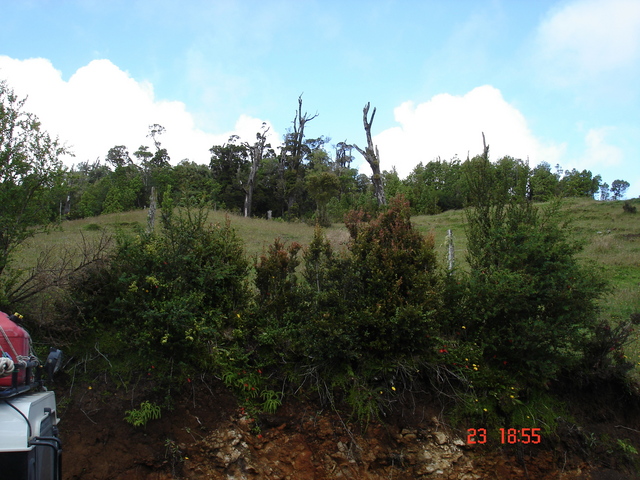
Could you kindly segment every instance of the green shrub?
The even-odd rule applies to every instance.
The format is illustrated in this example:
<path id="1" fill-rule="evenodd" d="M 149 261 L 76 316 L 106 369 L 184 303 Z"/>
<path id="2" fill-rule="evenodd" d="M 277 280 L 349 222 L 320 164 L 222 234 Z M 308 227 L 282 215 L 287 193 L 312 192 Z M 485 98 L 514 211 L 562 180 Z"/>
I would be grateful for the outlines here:
<path id="1" fill-rule="evenodd" d="M 163 215 L 163 228 L 159 234 L 148 234 L 139 230 L 137 234 L 119 233 L 115 253 L 110 263 L 94 270 L 74 290 L 75 301 L 82 309 L 85 318 L 94 320 L 88 323 L 93 327 L 119 339 L 123 348 L 147 356 L 149 362 L 159 368 L 173 369 L 174 363 L 199 369 L 216 364 L 223 348 L 242 332 L 243 314 L 251 299 L 248 282 L 249 263 L 245 256 L 242 244 L 227 220 L 225 225 L 207 223 L 207 211 L 203 208 L 191 208 Z M 173 212 L 170 207 L 163 212 Z"/>
<path id="2" fill-rule="evenodd" d="M 295 300 L 297 279 L 295 271 L 300 262 L 297 256 L 302 247 L 297 241 L 286 247 L 284 243 L 278 238 L 269 246 L 267 251 L 254 260 L 254 266 L 256 273 L 255 284 L 259 292 L 259 299 L 262 306 L 262 312 L 275 315 L 280 318 L 286 309 Z"/>
<path id="3" fill-rule="evenodd" d="M 146 426 L 149 420 L 161 418 L 161 410 L 159 406 L 148 401 L 143 401 L 140 405 L 140 409 L 133 409 L 125 412 L 125 420 L 135 427 L 142 426 Z"/>
<path id="4" fill-rule="evenodd" d="M 605 283 L 594 269 L 579 262 L 577 256 L 583 246 L 570 238 L 571 230 L 562 220 L 558 202 L 540 209 L 531 202 L 510 194 L 496 195 L 496 181 L 488 172 L 488 159 L 474 159 L 476 168 L 474 177 L 469 179 L 472 204 L 467 210 L 467 229 L 469 274 L 457 276 L 463 293 L 457 292 L 454 305 L 449 304 L 453 314 L 451 330 L 460 329 L 460 322 L 465 326 L 465 339 L 479 346 L 484 365 L 504 370 L 523 385 L 541 385 L 554 378 L 564 368 L 575 368 L 579 363 L 584 344 L 594 330 L 597 318 L 597 300 L 605 290 Z"/>
<path id="5" fill-rule="evenodd" d="M 320 396 L 333 403 L 337 397 L 349 404 L 356 418 L 366 423 L 383 404 L 386 393 L 394 391 L 392 373 L 398 369 L 398 365 L 414 357 L 431 356 L 431 336 L 436 329 L 435 314 L 441 303 L 438 271 L 432 238 L 423 236 L 411 226 L 408 203 L 399 197 L 392 201 L 388 209 L 371 221 L 364 214 L 354 213 L 348 215 L 347 221 L 352 237 L 346 253 L 338 254 L 334 252 L 321 229 L 317 227 L 310 245 L 304 252 L 304 267 L 301 272 L 303 282 L 294 279 L 297 245 L 286 249 L 278 240 L 256 265 L 257 273 L 256 283 L 264 305 L 260 310 L 264 329 L 259 337 L 264 350 L 281 357 L 279 363 L 289 366 L 289 374 L 299 382 L 314 384 Z"/>
<path id="6" fill-rule="evenodd" d="M 637 207 L 633 205 L 628 201 L 625 201 L 623 205 L 623 211 L 627 213 L 634 214 L 637 212 Z"/>

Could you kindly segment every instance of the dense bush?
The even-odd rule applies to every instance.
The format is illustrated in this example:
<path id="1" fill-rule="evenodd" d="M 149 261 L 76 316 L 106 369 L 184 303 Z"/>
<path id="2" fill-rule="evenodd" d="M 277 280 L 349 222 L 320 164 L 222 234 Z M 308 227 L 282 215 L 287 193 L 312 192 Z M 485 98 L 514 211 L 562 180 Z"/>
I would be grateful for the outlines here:
<path id="1" fill-rule="evenodd" d="M 583 368 L 587 357 L 608 355 L 594 339 L 604 327 L 596 322 L 596 301 L 604 286 L 597 275 L 575 259 L 581 246 L 572 241 L 555 205 L 539 210 L 527 201 L 511 199 L 507 196 L 494 196 L 489 204 L 478 204 L 468 214 L 468 272 L 453 271 L 446 275 L 437 265 L 433 238 L 423 236 L 411 225 L 409 204 L 400 196 L 375 218 L 361 211 L 353 211 L 344 219 L 351 237 L 345 251 L 336 252 L 318 226 L 307 249 L 294 242 L 288 246 L 278 239 L 254 260 L 254 292 L 247 286 L 250 270 L 241 243 L 229 225 L 209 225 L 204 210 L 185 209 L 172 215 L 170 205 L 164 205 L 163 228 L 159 234 L 120 235 L 115 256 L 106 268 L 99 269 L 77 289 L 76 303 L 84 308 L 91 327 L 112 333 L 120 342 L 120 348 L 165 362 L 181 363 L 192 369 L 212 368 L 249 403 L 263 399 L 271 411 L 280 400 L 273 382 L 293 385 L 291 391 L 310 389 L 325 403 L 347 402 L 356 418 L 366 422 L 402 392 L 415 390 L 419 381 L 456 395 L 465 414 L 476 414 L 488 421 L 501 417 L 520 418 L 524 402 L 541 397 L 541 388 L 569 369 Z"/>
<path id="2" fill-rule="evenodd" d="M 367 420 L 377 411 L 382 394 L 395 390 L 396 372 L 400 366 L 432 355 L 432 336 L 438 327 L 434 320 L 441 301 L 438 272 L 432 238 L 423 236 L 412 227 L 408 202 L 400 198 L 393 200 L 387 210 L 373 220 L 361 212 L 348 215 L 347 223 L 352 236 L 346 252 L 335 253 L 321 230 L 317 226 L 312 242 L 304 252 L 304 265 L 301 271 L 302 281 L 292 281 L 297 245 L 286 248 L 277 240 L 257 265 L 256 282 L 260 292 L 262 304 L 258 316 L 263 317 L 264 327 L 260 337 L 265 352 L 288 369 L 287 376 L 297 382 L 313 384 L 324 400 L 332 400 L 334 395 L 343 395 L 358 418 Z M 279 287 L 272 286 L 270 282 L 279 282 Z"/>
<path id="3" fill-rule="evenodd" d="M 561 368 L 575 364 L 581 350 L 581 341 L 593 331 L 597 315 L 596 301 L 604 292 L 604 283 L 594 270 L 580 264 L 576 256 L 582 247 L 569 239 L 569 231 L 562 223 L 557 205 L 539 211 L 530 202 L 512 202 L 503 209 L 494 206 L 487 210 L 477 209 L 469 212 L 468 244 L 470 273 L 466 280 L 467 295 L 466 320 L 467 334 L 482 344 L 484 360 L 489 363 L 507 365 L 509 369 L 527 382 L 545 382 L 554 377 Z"/>
<path id="4" fill-rule="evenodd" d="M 453 272 L 445 283 L 445 305 L 441 312 L 442 337 L 441 364 L 446 366 L 460 384 L 465 412 L 488 420 L 491 415 L 499 415 L 513 421 L 521 416 L 523 405 L 540 396 L 551 381 L 558 379 L 562 373 L 580 371 L 584 353 L 593 337 L 598 334 L 597 301 L 605 290 L 605 283 L 594 269 L 579 262 L 577 256 L 582 246 L 571 239 L 571 231 L 562 219 L 558 204 L 554 203 L 542 208 L 501 188 L 492 173 L 487 158 L 479 157 L 474 160 L 473 176 L 468 179 L 471 204 L 467 210 L 468 272 Z"/>
<path id="5" fill-rule="evenodd" d="M 627 213 L 635 214 L 637 211 L 637 207 L 631 204 L 631 202 L 627 201 L 625 201 L 623 205 L 623 211 Z"/>
<path id="6" fill-rule="evenodd" d="M 140 231 L 136 235 L 120 234 L 117 239 L 116 251 L 109 265 L 86 278 L 76 291 L 76 303 L 82 306 L 90 325 L 119 339 L 122 347 L 147 356 L 150 362 L 162 363 L 173 361 L 203 366 L 209 364 L 229 344 L 242 320 L 244 311 L 250 300 L 247 278 L 249 267 L 242 244 L 228 222 L 223 225 L 208 223 L 206 209 L 185 209 L 173 214 L 169 204 L 165 204 L 161 232 L 157 234 Z"/>

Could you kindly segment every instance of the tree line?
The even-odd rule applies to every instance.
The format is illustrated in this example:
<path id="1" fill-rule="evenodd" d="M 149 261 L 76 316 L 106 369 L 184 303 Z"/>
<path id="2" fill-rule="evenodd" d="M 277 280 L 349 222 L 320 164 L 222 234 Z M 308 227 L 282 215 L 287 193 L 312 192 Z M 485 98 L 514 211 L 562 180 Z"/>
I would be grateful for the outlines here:
<path id="1" fill-rule="evenodd" d="M 303 219 L 327 225 L 332 221 L 341 221 L 345 213 L 354 208 L 362 208 L 373 213 L 389 198 L 402 193 L 410 203 L 412 214 L 432 214 L 465 207 L 469 194 L 468 177 L 475 159 L 436 159 L 416 165 L 407 178 L 401 179 L 395 169 L 381 172 L 377 147 L 373 144 L 371 130 L 376 110 L 369 115 L 369 103 L 363 109 L 363 122 L 367 143 L 365 148 L 342 141 L 334 144 L 325 136 L 311 138 L 306 135 L 307 124 L 318 116 L 304 113 L 301 96 L 291 126 L 280 145 L 274 146 L 267 142 L 268 127 L 264 123 L 252 142 L 242 141 L 234 134 L 224 144 L 211 146 L 209 165 L 201 164 L 185 159 L 173 166 L 168 150 L 162 146 L 161 137 L 165 130 L 161 125 L 151 125 L 147 137 L 152 145 L 142 145 L 132 154 L 124 145 L 115 145 L 100 159 L 82 161 L 67 169 L 57 159 L 36 174 L 44 188 L 39 213 L 47 212 L 51 220 L 58 218 L 75 219 L 143 208 L 149 205 L 152 187 L 156 192 L 160 203 L 168 192 L 177 206 L 192 198 L 210 202 L 213 207 L 251 217 L 279 217 L 286 220 Z M 556 197 L 596 197 L 602 200 L 615 200 L 623 197 L 630 183 L 616 179 L 610 185 L 588 170 L 564 170 L 558 165 L 553 168 L 545 162 L 531 168 L 527 161 L 507 156 L 492 163 L 492 174 L 514 193 L 534 201 L 544 202 Z M 7 84 L 2 83 L 3 101 L 13 98 L 6 111 L 21 111 L 24 102 L 17 99 Z M 370 177 L 352 167 L 356 153 L 361 155 L 373 170 Z M 5 162 L 3 179 L 18 167 Z M 57 143 L 60 154 L 65 150 Z M 3 112 L 3 122 L 9 116 Z"/>
<path id="2" fill-rule="evenodd" d="M 304 111 L 301 96 L 290 128 L 278 147 L 267 143 L 268 127 L 264 123 L 253 142 L 241 141 L 238 136 L 231 136 L 224 144 L 211 146 L 209 165 L 199 164 L 186 159 L 173 166 L 169 152 L 162 145 L 163 126 L 155 124 L 149 127 L 150 146 L 142 144 L 133 154 L 123 145 L 115 145 L 100 159 L 80 162 L 68 169 L 59 158 L 68 152 L 62 143 L 42 129 L 38 117 L 24 110 L 24 99 L 19 99 L 4 80 L 0 85 L 0 253 L 0 275 L 14 247 L 50 221 L 81 218 L 148 207 L 153 188 L 161 205 L 167 194 L 178 207 L 192 200 L 208 202 L 212 207 L 251 217 L 277 217 L 287 220 L 306 220 L 323 225 L 342 220 L 349 210 L 360 209 L 375 214 L 388 198 L 401 194 L 409 201 L 412 214 L 435 214 L 446 210 L 463 208 L 469 200 L 470 190 L 469 180 L 480 157 L 446 160 L 438 159 L 418 164 L 406 178 L 401 179 L 395 170 L 381 172 L 378 151 L 372 140 L 371 130 L 376 111 L 367 104 L 363 110 L 363 122 L 367 143 L 365 147 L 343 141 L 333 144 L 328 137 L 307 137 L 307 125 L 318 116 Z M 490 164 L 490 173 L 502 190 L 529 200 L 544 202 L 556 197 L 597 196 L 602 200 L 622 198 L 630 183 L 617 179 L 609 185 L 589 170 L 566 170 L 543 163 L 531 169 L 527 161 L 506 156 Z M 357 151 L 372 168 L 372 176 L 360 173 L 352 165 Z"/>

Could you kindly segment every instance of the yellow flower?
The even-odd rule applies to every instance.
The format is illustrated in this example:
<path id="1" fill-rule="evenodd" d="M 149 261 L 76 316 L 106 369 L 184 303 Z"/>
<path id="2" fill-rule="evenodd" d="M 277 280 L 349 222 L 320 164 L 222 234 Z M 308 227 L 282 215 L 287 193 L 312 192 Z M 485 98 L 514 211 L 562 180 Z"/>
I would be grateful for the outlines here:
<path id="1" fill-rule="evenodd" d="M 485 412 L 489 411 L 485 408 L 483 408 L 483 411 Z"/>
<path id="2" fill-rule="evenodd" d="M 466 326 L 463 326 L 460 328 L 465 329 L 466 329 Z"/>
<path id="3" fill-rule="evenodd" d="M 397 391 L 396 390 L 395 386 L 393 386 L 391 387 L 393 391 Z"/>

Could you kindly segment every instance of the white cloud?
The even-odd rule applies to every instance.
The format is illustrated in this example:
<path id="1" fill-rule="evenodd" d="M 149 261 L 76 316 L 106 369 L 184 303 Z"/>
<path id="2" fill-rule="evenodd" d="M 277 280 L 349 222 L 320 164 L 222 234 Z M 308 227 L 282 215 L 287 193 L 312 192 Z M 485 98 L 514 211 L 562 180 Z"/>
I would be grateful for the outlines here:
<path id="1" fill-rule="evenodd" d="M 45 129 L 67 143 L 76 155 L 75 159 L 68 159 L 68 163 L 103 158 L 111 147 L 124 144 L 132 154 L 140 145 L 152 145 L 151 139 L 147 137 L 149 125 L 160 124 L 167 130 L 159 139 L 175 163 L 185 158 L 201 163 L 209 163 L 209 147 L 226 142 L 231 134 L 239 134 L 242 140 L 253 142 L 263 120 L 243 115 L 239 117 L 233 130 L 216 134 L 206 132 L 196 127 L 193 117 L 182 102 L 155 99 L 153 85 L 145 81 L 137 81 L 108 60 L 95 60 L 77 70 L 66 82 L 60 74 L 47 59 L 16 60 L 0 55 L 0 78 L 5 79 L 20 97 L 28 96 L 25 109 L 38 115 Z M 271 128 L 271 137 L 277 139 L 277 133 Z"/>
<path id="2" fill-rule="evenodd" d="M 553 12 L 546 20 L 541 23 L 537 33 L 537 44 L 540 67 L 550 78 L 561 84 L 568 84 L 588 79 L 590 75 L 603 73 L 626 67 L 640 60 L 640 3 L 636 0 L 579 0 L 572 2 Z"/>
<path id="3" fill-rule="evenodd" d="M 504 100 L 499 90 L 491 86 L 485 85 L 474 89 L 463 96 L 455 96 L 440 93 L 427 102 L 415 106 L 412 102 L 405 102 L 394 110 L 395 119 L 400 125 L 384 131 L 373 138 L 380 151 L 382 170 L 389 170 L 395 166 L 401 178 L 406 177 L 419 162 L 426 163 L 439 157 L 447 161 L 456 156 L 463 160 L 481 153 L 483 148 L 482 139 L 483 131 L 490 148 L 490 157 L 495 160 L 507 155 L 525 160 L 529 159 L 532 166 L 542 161 L 552 164 L 556 163 L 564 150 L 564 145 L 543 146 L 531 133 L 524 117 L 517 109 Z M 363 171 L 368 173 L 368 166 L 364 163 Z"/>
<path id="4" fill-rule="evenodd" d="M 613 167 L 619 167 L 623 164 L 624 156 L 623 150 L 614 145 L 608 144 L 606 140 L 607 135 L 614 133 L 614 127 L 602 127 L 589 129 L 584 138 L 584 150 L 578 158 L 568 163 L 567 168 L 575 168 L 579 170 L 592 170 L 594 174 L 601 173 L 601 170 L 607 170 Z"/>

